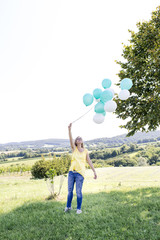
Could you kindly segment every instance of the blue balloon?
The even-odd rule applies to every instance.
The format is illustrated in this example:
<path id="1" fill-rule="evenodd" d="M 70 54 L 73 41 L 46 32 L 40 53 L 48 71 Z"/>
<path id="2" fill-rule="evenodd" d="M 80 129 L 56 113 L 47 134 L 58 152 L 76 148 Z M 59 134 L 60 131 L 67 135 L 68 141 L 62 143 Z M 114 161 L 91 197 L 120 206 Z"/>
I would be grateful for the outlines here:
<path id="1" fill-rule="evenodd" d="M 121 82 L 120 85 L 122 90 L 129 90 L 132 86 L 133 85 L 132 80 L 128 78 L 124 78 Z"/>
<path id="2" fill-rule="evenodd" d="M 106 90 L 104 91 L 103 91 L 100 97 L 100 100 L 104 103 L 112 99 L 113 98 L 113 94 L 110 90 Z"/>
<path id="3" fill-rule="evenodd" d="M 102 81 L 102 85 L 104 89 L 109 88 L 110 88 L 110 87 L 112 83 L 110 79 L 105 79 Z"/>
<path id="4" fill-rule="evenodd" d="M 93 97 L 94 96 L 88 93 L 86 93 L 83 97 L 83 103 L 87 106 L 91 105 L 92 104 L 94 99 Z"/>
<path id="5" fill-rule="evenodd" d="M 95 105 L 95 109 L 94 109 L 96 113 L 103 113 L 105 111 L 104 108 L 104 103 L 100 102 L 99 102 Z"/>
<path id="6" fill-rule="evenodd" d="M 99 99 L 102 92 L 102 90 L 98 88 L 96 88 L 95 90 L 94 88 L 93 95 L 95 98 L 95 99 Z"/>

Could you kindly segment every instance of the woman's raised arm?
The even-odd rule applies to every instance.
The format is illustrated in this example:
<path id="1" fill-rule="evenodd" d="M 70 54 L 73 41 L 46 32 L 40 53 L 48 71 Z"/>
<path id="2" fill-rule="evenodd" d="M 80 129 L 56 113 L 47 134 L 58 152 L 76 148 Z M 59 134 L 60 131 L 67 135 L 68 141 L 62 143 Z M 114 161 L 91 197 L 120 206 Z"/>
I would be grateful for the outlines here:
<path id="1" fill-rule="evenodd" d="M 75 146 L 74 141 L 73 140 L 71 131 L 72 123 L 70 123 L 68 127 L 69 133 L 69 138 L 71 147 L 74 152 Z"/>

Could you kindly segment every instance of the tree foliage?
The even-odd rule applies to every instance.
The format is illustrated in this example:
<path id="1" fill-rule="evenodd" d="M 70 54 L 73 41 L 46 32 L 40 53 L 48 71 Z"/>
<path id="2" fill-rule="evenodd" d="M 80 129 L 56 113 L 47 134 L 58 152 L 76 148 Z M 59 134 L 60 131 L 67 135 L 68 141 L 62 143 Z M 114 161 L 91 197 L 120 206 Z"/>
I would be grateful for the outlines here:
<path id="1" fill-rule="evenodd" d="M 113 158 L 119 155 L 121 155 L 125 153 L 129 153 L 132 152 L 137 151 L 136 145 L 134 144 L 129 145 L 131 146 L 123 145 L 121 148 L 117 149 L 107 149 L 107 148 L 103 150 L 95 150 L 90 153 L 90 158 L 93 159 L 100 159 L 105 160 L 111 158 Z"/>
<path id="2" fill-rule="evenodd" d="M 69 154 L 64 154 L 60 157 L 58 158 L 54 156 L 50 156 L 51 158 L 51 160 L 45 160 L 44 156 L 42 159 L 42 160 L 37 161 L 32 167 L 31 172 L 33 177 L 36 178 L 50 178 L 50 175 L 48 175 L 50 168 L 51 170 L 51 174 L 53 170 L 56 175 L 57 176 L 62 175 L 68 172 L 69 166 L 70 166 L 71 158 Z"/>
<path id="3" fill-rule="evenodd" d="M 49 160 L 47 161 L 43 159 L 38 161 L 32 166 L 31 173 L 34 178 L 38 178 L 40 179 L 46 177 L 47 177 L 47 170 L 48 172 L 51 167 L 51 162 Z"/>
<path id="4" fill-rule="evenodd" d="M 160 6 L 152 13 L 150 21 L 145 21 L 141 23 L 137 23 L 137 32 L 129 30 L 131 34 L 131 38 L 129 41 L 129 45 L 123 45 L 123 55 L 124 61 L 115 61 L 122 67 L 118 75 L 121 81 L 124 78 L 131 78 L 133 82 L 132 88 L 130 89 L 131 97 L 125 101 L 117 99 L 118 106 L 116 112 L 119 118 L 124 120 L 128 120 L 126 124 L 120 126 L 128 130 L 128 136 L 134 135 L 135 132 L 140 131 L 149 131 L 157 129 L 160 123 L 160 59 Z"/>

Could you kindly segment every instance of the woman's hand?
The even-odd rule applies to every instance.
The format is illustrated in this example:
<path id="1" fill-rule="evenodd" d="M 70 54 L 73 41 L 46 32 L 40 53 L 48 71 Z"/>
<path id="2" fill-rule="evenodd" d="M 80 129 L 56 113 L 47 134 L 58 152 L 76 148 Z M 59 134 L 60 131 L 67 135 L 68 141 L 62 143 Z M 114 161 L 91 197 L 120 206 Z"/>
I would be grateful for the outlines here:
<path id="1" fill-rule="evenodd" d="M 72 124 L 71 122 L 68 127 L 69 130 L 71 130 Z"/>
<path id="2" fill-rule="evenodd" d="M 94 174 L 94 179 L 97 179 L 97 175 L 95 171 Z"/>

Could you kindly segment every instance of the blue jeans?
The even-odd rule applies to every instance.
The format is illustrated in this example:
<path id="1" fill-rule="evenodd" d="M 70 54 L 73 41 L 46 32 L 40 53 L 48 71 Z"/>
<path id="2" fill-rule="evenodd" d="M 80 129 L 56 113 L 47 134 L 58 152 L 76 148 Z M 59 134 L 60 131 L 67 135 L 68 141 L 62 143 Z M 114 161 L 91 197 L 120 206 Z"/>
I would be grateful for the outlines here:
<path id="1" fill-rule="evenodd" d="M 69 208 L 71 207 L 72 199 L 73 199 L 73 195 L 74 183 L 76 183 L 76 187 L 77 201 L 77 209 L 81 209 L 82 201 L 82 187 L 84 179 L 84 177 L 80 174 L 77 172 L 69 171 L 68 178 L 68 190 L 67 207 Z"/>

